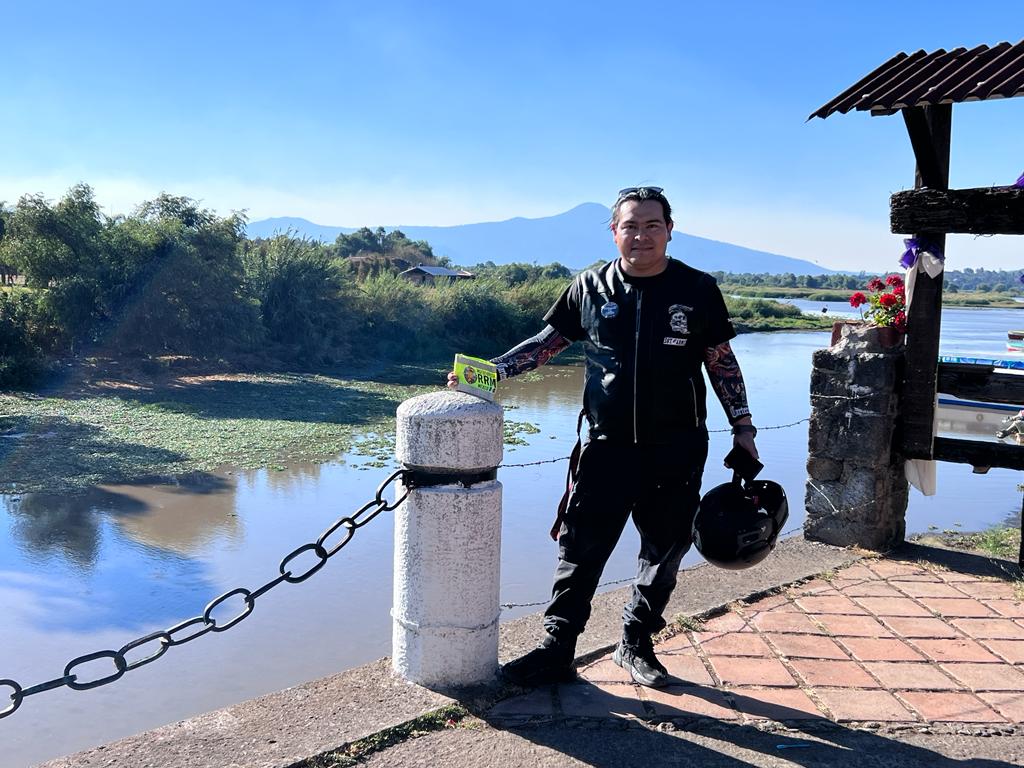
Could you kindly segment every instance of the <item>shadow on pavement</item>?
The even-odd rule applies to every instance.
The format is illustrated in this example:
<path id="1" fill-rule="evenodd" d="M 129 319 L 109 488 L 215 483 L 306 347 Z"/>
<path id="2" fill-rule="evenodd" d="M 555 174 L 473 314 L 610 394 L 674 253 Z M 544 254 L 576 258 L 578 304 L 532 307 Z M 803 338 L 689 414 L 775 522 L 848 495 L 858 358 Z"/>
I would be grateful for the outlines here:
<path id="1" fill-rule="evenodd" d="M 646 713 L 647 727 L 622 715 L 636 711 L 637 700 L 602 692 L 594 697 L 603 703 L 603 714 L 591 709 L 585 717 L 532 718 L 515 722 L 515 718 L 482 716 L 489 725 L 597 768 L 621 768 L 632 765 L 655 766 L 700 766 L 705 767 L 789 764 L 811 767 L 845 765 L 868 766 L 916 766 L 939 768 L 967 765 L 978 768 L 1011 768 L 1019 763 L 973 756 L 951 757 L 930 748 L 908 743 L 899 732 L 889 735 L 844 726 L 819 715 L 766 702 L 730 691 L 730 697 L 739 711 L 758 712 L 772 718 L 762 725 L 711 717 L 698 717 L 681 713 L 670 716 Z M 721 702 L 722 690 L 696 685 L 674 687 L 715 706 Z M 565 687 L 598 688 L 584 681 Z M 775 722 L 787 729 L 785 733 L 773 732 Z M 794 738 L 793 731 L 804 734 Z"/>
<path id="2" fill-rule="evenodd" d="M 895 561 L 912 562 L 924 561 L 958 573 L 975 576 L 1017 580 L 1022 578 L 1022 571 L 1018 564 L 1008 560 L 977 553 L 906 542 L 893 551 L 886 554 L 886 559 Z"/>

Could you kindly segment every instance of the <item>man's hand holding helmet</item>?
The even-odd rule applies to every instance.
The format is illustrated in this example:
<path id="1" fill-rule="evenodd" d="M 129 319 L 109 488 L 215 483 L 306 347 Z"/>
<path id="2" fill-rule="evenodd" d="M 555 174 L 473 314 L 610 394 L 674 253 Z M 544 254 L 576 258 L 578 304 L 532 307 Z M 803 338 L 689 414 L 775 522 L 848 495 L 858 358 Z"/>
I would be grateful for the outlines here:
<path id="1" fill-rule="evenodd" d="M 732 426 L 732 430 L 734 446 L 740 447 L 747 451 L 754 459 L 758 459 L 759 455 L 754 441 L 757 433 L 757 428 L 752 424 L 749 415 L 736 421 Z"/>

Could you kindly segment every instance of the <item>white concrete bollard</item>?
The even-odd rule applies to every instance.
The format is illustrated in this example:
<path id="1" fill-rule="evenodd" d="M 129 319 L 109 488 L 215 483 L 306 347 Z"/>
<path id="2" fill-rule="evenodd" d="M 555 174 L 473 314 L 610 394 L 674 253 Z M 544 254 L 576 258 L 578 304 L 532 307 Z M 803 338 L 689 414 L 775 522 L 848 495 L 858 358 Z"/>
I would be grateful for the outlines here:
<path id="1" fill-rule="evenodd" d="M 419 396 L 403 402 L 397 412 L 397 458 L 406 468 L 417 471 L 408 498 L 396 510 L 395 529 L 392 669 L 406 679 L 429 688 L 447 688 L 489 682 L 497 672 L 501 528 L 501 484 L 495 478 L 495 468 L 501 463 L 503 444 L 503 413 L 500 406 L 470 395 L 446 391 Z"/>

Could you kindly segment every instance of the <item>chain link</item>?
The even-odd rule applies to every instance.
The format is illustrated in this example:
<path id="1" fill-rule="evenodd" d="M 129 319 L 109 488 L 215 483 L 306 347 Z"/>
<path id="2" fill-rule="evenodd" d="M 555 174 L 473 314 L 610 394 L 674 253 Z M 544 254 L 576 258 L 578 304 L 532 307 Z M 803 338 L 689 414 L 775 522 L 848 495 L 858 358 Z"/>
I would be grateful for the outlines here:
<path id="1" fill-rule="evenodd" d="M 503 610 L 517 608 L 545 606 L 549 604 L 551 600 L 544 600 L 542 601 L 523 603 L 501 603 L 499 607 Z M 635 576 L 630 576 L 619 579 L 603 582 L 598 585 L 597 589 L 627 583 L 631 583 L 635 581 Z M 802 530 L 802 526 L 797 526 L 780 534 L 779 539 L 786 538 L 791 534 Z M 685 572 L 693 567 L 681 569 L 681 572 Z"/>
<path id="2" fill-rule="evenodd" d="M 816 411 L 820 414 L 824 414 L 838 408 L 848 408 L 850 402 L 869 399 L 872 395 L 850 396 L 827 396 L 815 395 L 815 397 L 830 399 L 838 401 L 828 406 L 815 406 Z M 811 422 L 811 417 L 805 417 L 796 421 L 783 424 L 763 426 L 758 426 L 758 432 L 789 428 Z M 555 463 L 566 460 L 570 457 L 561 457 L 552 459 L 513 464 L 501 464 L 500 468 L 513 468 L 533 466 L 550 463 Z M 708 430 L 709 434 L 716 433 L 726 433 L 731 432 L 731 428 Z"/>
<path id="3" fill-rule="evenodd" d="M 74 690 L 86 690 L 114 682 L 126 673 L 160 658 L 171 648 L 190 642 L 211 632 L 223 632 L 235 626 L 251 614 L 258 599 L 283 582 L 300 583 L 318 571 L 352 539 L 355 531 L 369 523 L 381 513 L 395 511 L 409 495 L 409 487 L 403 481 L 404 493 L 390 504 L 382 496 L 396 480 L 405 477 L 406 469 L 398 469 L 379 485 L 374 498 L 352 515 L 343 517 L 331 524 L 316 541 L 299 546 L 281 560 L 278 576 L 254 590 L 239 587 L 229 590 L 210 601 L 200 615 L 182 621 L 165 630 L 150 633 L 129 642 L 117 650 L 102 650 L 76 657 L 67 664 L 61 677 L 26 688 L 13 679 L 0 679 L 0 689 L 10 688 L 9 704 L 0 711 L 0 719 L 13 714 L 28 696 L 65 686 Z M 114 672 L 85 681 L 74 671 L 84 665 L 110 658 Z M 317 560 L 300 571 L 292 571 L 292 561 L 310 552 Z M 233 599 L 240 604 L 232 615 L 218 619 L 213 613 Z M 127 658 L 130 651 L 156 643 L 153 652 L 132 661 Z M 327 549 L 325 542 L 341 528 L 345 529 L 344 538 Z"/>

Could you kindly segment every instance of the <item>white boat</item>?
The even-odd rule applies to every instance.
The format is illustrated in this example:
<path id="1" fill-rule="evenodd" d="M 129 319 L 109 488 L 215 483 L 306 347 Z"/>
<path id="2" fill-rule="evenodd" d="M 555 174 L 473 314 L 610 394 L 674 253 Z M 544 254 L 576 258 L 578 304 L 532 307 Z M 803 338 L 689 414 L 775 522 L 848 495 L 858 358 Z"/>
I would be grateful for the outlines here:
<path id="1" fill-rule="evenodd" d="M 1004 420 L 1015 415 L 1021 410 L 1020 406 L 964 400 L 941 394 L 938 398 L 938 408 L 936 416 L 937 433 L 941 433 L 990 438 L 995 440 L 997 431 L 1006 427 Z"/>
<path id="2" fill-rule="evenodd" d="M 1008 420 L 1024 410 L 1024 403 L 1016 404 L 988 403 L 960 398 L 951 395 L 939 394 L 936 418 L 938 433 L 959 434 L 968 434 L 976 438 L 982 437 L 997 441 L 996 433 L 1007 427 Z M 1024 361 L 960 356 L 939 356 L 939 362 L 988 366 L 1000 375 L 1024 375 Z M 1024 352 L 1024 331 L 1011 331 L 1010 334 L 1021 334 L 1021 351 Z"/>

